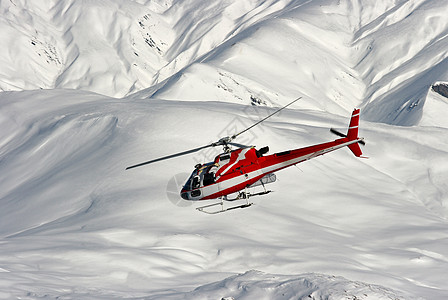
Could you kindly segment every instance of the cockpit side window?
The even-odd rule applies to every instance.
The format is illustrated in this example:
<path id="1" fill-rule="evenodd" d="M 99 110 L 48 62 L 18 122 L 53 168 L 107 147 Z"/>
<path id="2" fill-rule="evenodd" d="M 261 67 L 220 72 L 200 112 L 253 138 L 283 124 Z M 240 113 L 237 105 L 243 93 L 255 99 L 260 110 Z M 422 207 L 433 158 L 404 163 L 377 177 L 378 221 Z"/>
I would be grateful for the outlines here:
<path id="1" fill-rule="evenodd" d="M 200 177 L 201 176 L 197 175 L 193 177 L 192 184 L 192 189 L 196 189 L 200 187 Z"/>
<path id="2" fill-rule="evenodd" d="M 218 165 L 213 162 L 205 164 L 199 166 L 201 167 L 196 167 L 195 169 L 190 176 L 190 177 L 184 187 L 185 190 L 195 190 L 203 186 L 209 185 L 215 183 L 215 174 L 218 168 Z"/>
<path id="3" fill-rule="evenodd" d="M 215 182 L 214 174 L 212 173 L 207 173 L 205 174 L 204 175 L 204 181 L 203 179 L 204 186 L 212 184 Z"/>
<path id="4" fill-rule="evenodd" d="M 217 170 L 217 165 L 213 163 L 214 164 L 208 164 L 208 167 L 204 170 L 203 175 L 203 184 L 204 186 L 212 184 L 215 182 L 215 174 Z"/>

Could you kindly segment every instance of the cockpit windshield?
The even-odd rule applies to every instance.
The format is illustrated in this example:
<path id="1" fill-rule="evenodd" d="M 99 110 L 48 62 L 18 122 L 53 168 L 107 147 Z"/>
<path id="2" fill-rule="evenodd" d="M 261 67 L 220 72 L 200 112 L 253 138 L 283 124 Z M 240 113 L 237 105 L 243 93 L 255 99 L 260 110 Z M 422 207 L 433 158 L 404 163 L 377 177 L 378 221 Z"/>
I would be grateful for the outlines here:
<path id="1" fill-rule="evenodd" d="M 199 165 L 192 173 L 189 178 L 184 187 L 185 190 L 193 190 L 199 188 L 199 187 L 209 185 L 214 183 L 215 181 L 215 174 L 217 170 L 217 166 L 214 162 L 210 162 L 202 165 Z"/>

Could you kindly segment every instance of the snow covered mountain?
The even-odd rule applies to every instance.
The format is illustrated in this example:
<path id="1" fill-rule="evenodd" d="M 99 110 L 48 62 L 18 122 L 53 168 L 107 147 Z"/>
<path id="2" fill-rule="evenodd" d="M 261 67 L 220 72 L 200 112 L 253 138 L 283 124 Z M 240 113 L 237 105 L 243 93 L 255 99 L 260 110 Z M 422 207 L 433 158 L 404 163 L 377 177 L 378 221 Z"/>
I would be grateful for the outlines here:
<path id="1" fill-rule="evenodd" d="M 417 1 L 293 1 L 214 1 L 210 3 L 196 0 L 184 1 L 51 1 L 41 2 L 25 1 L 4 1 L 0 4 L 3 41 L 9 47 L 2 47 L 0 85 L 1 90 L 68 88 L 88 90 L 118 98 L 142 90 L 147 90 L 144 94 L 166 99 L 231 101 L 244 104 L 254 101 L 267 104 L 284 103 L 300 94 L 306 96 L 300 107 L 334 112 L 342 114 L 356 105 L 365 107 L 365 119 L 400 125 L 416 125 L 425 113 L 430 118 L 434 112 L 423 110 L 425 102 L 434 102 L 426 96 L 432 84 L 447 77 L 447 22 L 448 7 L 445 0 Z"/>
<path id="2" fill-rule="evenodd" d="M 448 80 L 448 6 L 445 0 L 409 1 L 276 1 L 124 0 L 94 1 L 50 1 L 13 0 L 0 2 L 1 41 L 0 59 L 0 159 L 0 299 L 420 299 L 448 299 L 448 162 L 448 99 L 445 91 Z M 368 141 L 363 151 L 370 159 L 357 159 L 344 149 L 279 172 L 271 194 L 257 198 L 253 207 L 210 217 L 195 210 L 195 205 L 178 198 L 178 191 L 196 163 L 210 161 L 221 149 L 215 149 L 133 170 L 123 171 L 131 164 L 196 147 L 244 129 L 300 95 L 303 99 L 242 136 L 238 142 L 270 147 L 272 153 L 330 140 L 329 127 L 345 128 L 353 106 L 361 107 L 361 135 Z"/>

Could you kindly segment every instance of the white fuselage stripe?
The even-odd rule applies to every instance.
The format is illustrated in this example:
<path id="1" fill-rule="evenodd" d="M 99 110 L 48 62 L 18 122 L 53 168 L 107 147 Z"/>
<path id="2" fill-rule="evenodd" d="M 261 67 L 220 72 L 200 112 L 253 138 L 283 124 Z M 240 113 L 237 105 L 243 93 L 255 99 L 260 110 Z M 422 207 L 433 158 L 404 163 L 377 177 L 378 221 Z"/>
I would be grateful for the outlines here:
<path id="1" fill-rule="evenodd" d="M 334 146 L 321 150 L 302 156 L 298 157 L 256 170 L 219 182 L 200 188 L 202 192 L 200 196 L 195 199 L 190 200 L 199 200 L 199 199 L 219 192 L 230 188 L 261 175 L 265 175 L 273 172 L 279 169 L 292 165 L 296 164 L 302 161 L 308 160 L 314 157 L 325 154 L 332 151 L 345 147 L 358 142 L 361 139 L 357 139 L 338 145 Z"/>
<path id="2" fill-rule="evenodd" d="M 355 141 L 351 141 L 335 146 L 331 147 L 321 150 L 302 156 L 294 158 L 290 160 L 281 162 L 277 164 L 262 168 L 263 173 L 266 174 L 288 166 L 296 164 L 302 161 L 308 160 L 314 157 L 325 154 L 332 151 L 336 150 L 357 142 L 357 140 Z"/>

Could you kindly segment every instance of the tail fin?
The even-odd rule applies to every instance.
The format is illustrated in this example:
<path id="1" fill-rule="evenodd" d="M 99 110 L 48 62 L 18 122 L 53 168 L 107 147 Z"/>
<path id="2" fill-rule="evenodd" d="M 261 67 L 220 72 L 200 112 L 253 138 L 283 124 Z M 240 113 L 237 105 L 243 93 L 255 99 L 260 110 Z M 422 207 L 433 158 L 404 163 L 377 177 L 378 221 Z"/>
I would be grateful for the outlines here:
<path id="1" fill-rule="evenodd" d="M 359 121 L 360 109 L 354 109 L 351 118 L 347 134 L 347 138 L 351 141 L 359 139 L 358 134 Z M 360 157 L 362 154 L 362 152 L 358 142 L 348 145 L 349 149 L 352 151 L 355 156 Z"/>
<path id="2" fill-rule="evenodd" d="M 348 130 L 347 135 L 350 141 L 358 138 L 359 117 L 360 113 L 360 109 L 354 109 L 353 113 L 352 114 Z"/>

